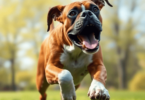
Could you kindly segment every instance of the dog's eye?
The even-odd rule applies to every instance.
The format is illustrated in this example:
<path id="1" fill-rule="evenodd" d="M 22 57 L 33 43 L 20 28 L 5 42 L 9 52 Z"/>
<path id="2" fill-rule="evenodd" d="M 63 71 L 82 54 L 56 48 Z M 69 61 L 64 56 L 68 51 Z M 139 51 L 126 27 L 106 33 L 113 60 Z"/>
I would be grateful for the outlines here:
<path id="1" fill-rule="evenodd" d="M 72 11 L 68 14 L 71 16 L 75 16 L 77 13 L 74 11 Z"/>
<path id="2" fill-rule="evenodd" d="M 97 6 L 96 8 L 95 6 L 93 9 L 94 12 L 97 12 L 98 10 Z"/>

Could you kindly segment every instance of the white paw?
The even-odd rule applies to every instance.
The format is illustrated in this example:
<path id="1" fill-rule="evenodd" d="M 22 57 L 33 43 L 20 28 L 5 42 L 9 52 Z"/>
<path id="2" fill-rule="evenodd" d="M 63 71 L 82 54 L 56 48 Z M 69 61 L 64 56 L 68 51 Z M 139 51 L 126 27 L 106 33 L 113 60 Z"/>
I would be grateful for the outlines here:
<path id="1" fill-rule="evenodd" d="M 66 70 L 63 70 L 58 76 L 59 80 L 59 84 L 62 98 L 62 100 L 76 100 L 75 87 L 74 85 L 72 76 L 70 72 Z"/>
<path id="2" fill-rule="evenodd" d="M 109 100 L 110 99 L 110 95 L 109 95 L 108 91 L 101 82 L 94 80 L 93 80 L 90 87 L 88 92 L 88 96 L 89 96 L 91 100 Z"/>
<path id="3" fill-rule="evenodd" d="M 67 90 L 63 91 L 63 89 L 61 93 L 62 99 L 63 100 L 76 100 L 76 96 L 75 91 L 70 90 L 66 91 Z"/>

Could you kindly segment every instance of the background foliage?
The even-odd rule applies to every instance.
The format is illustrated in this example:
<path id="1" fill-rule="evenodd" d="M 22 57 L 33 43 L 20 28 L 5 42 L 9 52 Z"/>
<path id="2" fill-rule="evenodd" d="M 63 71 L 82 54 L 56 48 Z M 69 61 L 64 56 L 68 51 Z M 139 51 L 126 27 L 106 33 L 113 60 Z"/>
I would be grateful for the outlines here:
<path id="1" fill-rule="evenodd" d="M 4 91 L 9 90 L 35 90 L 35 81 L 36 69 L 40 46 L 43 40 L 50 34 L 46 32 L 47 28 L 47 24 L 46 19 L 49 8 L 59 4 L 64 5 L 76 0 L 1 0 L 0 3 L 0 64 L 0 90 Z M 143 0 L 108 0 L 113 4 L 113 8 L 108 7 L 107 4 L 101 12 L 103 19 L 103 31 L 101 37 L 101 46 L 102 46 L 104 62 L 107 69 L 108 77 L 108 81 L 107 79 L 106 85 L 108 89 L 118 89 L 141 90 L 145 90 L 145 56 L 145 28 L 144 30 L 145 22 L 145 9 L 144 5 L 145 1 Z M 89 75 L 83 81 L 81 86 L 84 88 L 88 88 L 91 81 Z M 53 89 L 57 88 L 55 85 Z"/>

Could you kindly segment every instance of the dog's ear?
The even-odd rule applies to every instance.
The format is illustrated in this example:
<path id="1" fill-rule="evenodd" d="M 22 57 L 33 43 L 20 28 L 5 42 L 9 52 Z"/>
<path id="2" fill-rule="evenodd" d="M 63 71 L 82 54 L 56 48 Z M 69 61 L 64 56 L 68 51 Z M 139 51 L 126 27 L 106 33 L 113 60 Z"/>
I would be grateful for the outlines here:
<path id="1" fill-rule="evenodd" d="M 93 1 L 97 6 L 98 4 L 99 9 L 101 10 L 105 5 L 105 1 L 106 1 L 107 4 L 111 7 L 113 7 L 109 2 L 108 0 L 94 0 L 90 0 Z"/>
<path id="2" fill-rule="evenodd" d="M 60 21 L 58 22 L 63 23 L 63 18 L 62 20 L 61 14 L 65 6 L 59 5 L 58 6 L 52 7 L 49 11 L 47 17 L 47 23 L 48 27 L 47 31 L 51 30 L 50 27 L 52 26 L 53 28 L 53 19 L 56 21 Z"/>
<path id="3" fill-rule="evenodd" d="M 98 4 L 99 9 L 101 10 L 105 5 L 105 4 L 104 0 L 90 0 L 93 1 L 97 6 Z"/>

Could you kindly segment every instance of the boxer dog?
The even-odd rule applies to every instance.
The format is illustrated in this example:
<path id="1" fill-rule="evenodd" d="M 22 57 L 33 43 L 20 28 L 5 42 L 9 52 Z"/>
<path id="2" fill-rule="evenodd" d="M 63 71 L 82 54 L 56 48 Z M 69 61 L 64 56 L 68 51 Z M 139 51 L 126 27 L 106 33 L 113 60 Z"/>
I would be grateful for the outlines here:
<path id="1" fill-rule="evenodd" d="M 106 70 L 103 61 L 102 57 L 101 48 L 99 45 L 100 40 L 100 36 L 102 29 L 102 19 L 100 13 L 100 11 L 104 5 L 104 1 L 102 0 L 84 0 L 86 1 L 81 1 L 75 2 L 65 6 L 59 5 L 54 7 L 49 10 L 47 19 L 48 25 L 49 37 L 45 39 L 41 46 L 39 57 L 37 72 L 37 78 L 36 80 L 37 84 L 37 88 L 41 95 L 40 96 L 40 100 L 46 100 L 46 94 L 45 92 L 48 86 L 52 84 L 59 84 L 60 89 L 61 97 L 62 100 L 76 100 L 76 95 L 75 91 L 79 86 L 83 78 L 89 73 L 93 79 L 88 92 L 88 95 L 91 100 L 109 100 L 110 98 L 108 91 L 105 87 L 105 83 L 107 76 Z M 61 24 L 55 28 L 53 28 L 53 19 L 60 22 Z M 110 6 L 111 6 L 107 0 L 105 0 Z"/>

